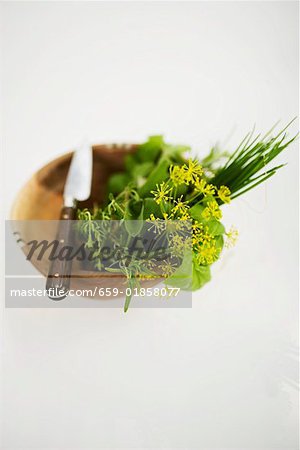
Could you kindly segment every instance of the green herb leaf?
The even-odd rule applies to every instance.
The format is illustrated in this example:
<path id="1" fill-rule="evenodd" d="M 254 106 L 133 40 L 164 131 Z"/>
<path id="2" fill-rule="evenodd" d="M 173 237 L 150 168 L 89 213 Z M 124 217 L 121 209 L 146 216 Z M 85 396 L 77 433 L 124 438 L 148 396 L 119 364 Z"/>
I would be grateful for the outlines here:
<path id="1" fill-rule="evenodd" d="M 161 159 L 159 164 L 158 165 L 152 172 L 149 176 L 145 184 L 138 191 L 141 197 L 143 198 L 151 195 L 151 190 L 155 190 L 157 183 L 158 185 L 168 178 L 169 174 L 169 168 L 171 164 L 170 160 L 168 159 Z"/>
<path id="2" fill-rule="evenodd" d="M 125 156 L 124 165 L 125 163 L 125 169 L 128 173 L 132 173 L 132 172 L 135 167 L 137 163 L 138 165 L 137 159 L 135 155 L 136 154 L 129 154 Z"/>
<path id="3" fill-rule="evenodd" d="M 143 227 L 144 221 L 143 223 L 144 205 L 143 201 L 137 202 L 129 201 L 126 205 L 125 211 L 124 218 L 125 227 L 130 236 L 134 237 L 138 235 L 141 231 Z M 136 208 L 139 203 L 139 206 L 140 210 L 137 216 L 136 215 L 133 211 L 134 207 Z"/>
<path id="4" fill-rule="evenodd" d="M 217 220 L 216 219 L 212 219 L 208 221 L 207 220 L 206 224 L 208 227 L 208 232 L 213 236 L 222 236 L 225 232 L 225 228 L 223 224 Z"/>
<path id="5" fill-rule="evenodd" d="M 160 153 L 164 144 L 163 136 L 159 135 L 155 136 L 151 136 L 149 137 L 147 142 L 138 146 L 138 148 L 136 152 L 136 157 L 139 161 L 144 162 L 148 161 L 153 162 L 156 160 Z"/>
<path id="6" fill-rule="evenodd" d="M 196 220 L 200 223 L 203 222 L 202 212 L 204 211 L 204 206 L 199 203 L 198 203 L 194 205 L 194 206 L 190 208 L 189 212 L 192 218 Z"/>
<path id="7" fill-rule="evenodd" d="M 153 198 L 145 198 L 144 201 L 144 217 L 143 215 L 144 220 L 145 220 L 151 217 L 149 216 L 152 214 L 157 218 L 163 218 L 160 207 Z"/>
<path id="8" fill-rule="evenodd" d="M 199 289 L 205 284 L 210 281 L 211 277 L 210 268 L 209 264 L 205 266 L 199 265 L 194 261 L 193 264 L 193 276 L 191 290 L 194 291 Z"/>
<path id="9" fill-rule="evenodd" d="M 180 266 L 164 283 L 173 287 L 177 287 L 183 290 L 192 291 L 199 289 L 201 287 L 211 279 L 210 268 L 209 266 L 200 266 L 197 262 L 194 256 L 191 251 L 187 251 Z"/>
<path id="10" fill-rule="evenodd" d="M 185 161 L 183 154 L 191 150 L 192 149 L 188 146 L 180 145 L 176 145 L 164 144 L 163 148 L 163 152 L 164 156 L 170 159 L 174 162 L 181 163 Z"/>
<path id="11" fill-rule="evenodd" d="M 192 251 L 186 251 L 181 264 L 174 272 L 172 275 L 165 280 L 165 284 L 173 287 L 177 287 L 184 290 L 191 290 L 193 282 L 192 268 L 193 264 L 192 257 Z"/>
<path id="12" fill-rule="evenodd" d="M 139 177 L 147 177 L 153 169 L 154 168 L 154 164 L 151 162 L 143 162 L 145 163 L 136 164 L 133 169 L 132 172 L 132 176 L 136 179 Z"/>
<path id="13" fill-rule="evenodd" d="M 108 187 L 107 185 L 108 192 L 113 194 L 117 194 L 124 190 L 130 181 L 130 176 L 126 173 L 116 173 L 111 176 L 108 182 Z"/>
<path id="14" fill-rule="evenodd" d="M 223 248 L 224 244 L 224 240 L 223 235 L 220 235 L 215 238 L 216 246 L 219 250 L 220 252 Z"/>

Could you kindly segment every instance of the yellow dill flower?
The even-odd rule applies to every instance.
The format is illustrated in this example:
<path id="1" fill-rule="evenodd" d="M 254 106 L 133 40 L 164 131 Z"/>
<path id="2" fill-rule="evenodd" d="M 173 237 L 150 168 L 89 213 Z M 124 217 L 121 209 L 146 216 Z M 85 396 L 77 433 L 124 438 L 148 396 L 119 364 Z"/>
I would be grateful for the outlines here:
<path id="1" fill-rule="evenodd" d="M 175 234 L 172 238 L 172 245 L 175 247 L 182 249 L 185 245 L 183 236 L 178 235 L 180 234 Z"/>
<path id="2" fill-rule="evenodd" d="M 207 184 L 205 188 L 204 187 L 204 191 L 203 193 L 208 196 L 210 195 L 214 195 L 215 191 L 215 186 L 214 186 L 211 184 Z"/>
<path id="3" fill-rule="evenodd" d="M 183 166 L 171 166 L 170 169 L 170 178 L 174 185 L 177 186 L 184 184 L 188 184 L 188 180 L 187 182 L 186 177 L 185 171 Z"/>
<path id="4" fill-rule="evenodd" d="M 150 260 L 147 260 L 146 264 L 149 269 L 152 269 L 156 267 L 157 263 L 158 262 L 152 259 L 148 259 Z"/>
<path id="5" fill-rule="evenodd" d="M 211 213 L 209 208 L 207 207 L 203 210 L 202 215 L 202 216 L 205 220 L 209 220 L 211 217 Z"/>
<path id="6" fill-rule="evenodd" d="M 193 241 L 193 245 L 197 247 L 197 246 L 206 244 L 210 242 L 213 238 L 213 236 L 209 233 L 208 228 L 206 225 L 205 227 L 202 225 L 195 228 L 194 227 L 192 241 Z"/>
<path id="7" fill-rule="evenodd" d="M 183 221 L 190 221 L 191 219 L 191 217 L 189 213 L 188 212 L 184 212 L 178 219 L 178 220 Z"/>
<path id="8" fill-rule="evenodd" d="M 209 201 L 206 207 L 202 213 L 202 215 L 205 220 L 209 220 L 210 218 L 214 218 L 218 220 L 220 220 L 222 217 L 222 213 L 216 201 Z"/>
<path id="9" fill-rule="evenodd" d="M 168 194 L 171 192 L 171 188 L 168 186 L 166 182 L 162 182 L 159 186 L 157 183 L 156 188 L 158 190 L 154 191 L 150 191 L 152 192 L 150 193 L 154 195 L 154 200 L 155 200 L 157 204 L 159 204 L 163 201 L 167 201 L 173 198 Z"/>
<path id="10" fill-rule="evenodd" d="M 232 226 L 228 232 L 226 232 L 226 235 L 227 239 L 225 243 L 225 246 L 228 248 L 232 247 L 236 244 L 238 237 L 239 234 L 237 229 L 236 228 Z"/>
<path id="11" fill-rule="evenodd" d="M 202 229 L 203 225 L 196 220 L 195 220 L 192 225 L 192 227 L 193 231 L 197 232 L 200 229 Z"/>
<path id="12" fill-rule="evenodd" d="M 215 241 L 210 242 L 212 243 L 207 243 L 207 244 L 200 247 L 199 248 L 199 252 L 196 257 L 199 264 L 209 265 L 216 261 L 218 258 L 220 253 L 220 249 L 216 248 Z"/>
<path id="13" fill-rule="evenodd" d="M 177 213 L 183 214 L 183 215 L 187 213 L 189 208 L 188 203 L 189 202 L 185 202 L 181 199 L 183 199 L 183 195 L 182 195 L 176 200 L 174 200 L 175 205 L 173 209 L 174 214 L 175 213 L 179 212 Z"/>
<path id="14" fill-rule="evenodd" d="M 222 217 L 222 213 L 217 203 L 218 202 L 213 201 L 212 202 L 208 202 L 208 206 L 210 210 L 212 217 L 218 220 L 220 220 Z"/>
<path id="15" fill-rule="evenodd" d="M 163 263 L 159 265 L 160 272 L 163 277 L 169 277 L 174 272 L 176 268 L 176 264 L 169 261 L 164 261 Z"/>
<path id="16" fill-rule="evenodd" d="M 192 239 L 192 243 L 194 247 L 195 247 L 199 246 L 202 242 L 202 233 L 200 229 L 198 232 L 193 232 Z"/>
<path id="17" fill-rule="evenodd" d="M 195 181 L 194 186 L 195 190 L 207 196 L 216 194 L 215 193 L 215 186 L 211 184 L 207 184 L 207 183 L 204 179 L 200 179 L 198 176 L 197 179 Z"/>
<path id="18" fill-rule="evenodd" d="M 229 203 L 231 199 L 230 198 L 231 193 L 230 189 L 226 186 L 221 186 L 218 190 L 218 197 L 225 203 Z"/>
<path id="19" fill-rule="evenodd" d="M 172 238 L 170 244 L 170 248 L 172 255 L 177 256 L 181 256 L 185 247 L 185 242 L 183 238 L 183 237 L 178 234 L 175 234 Z"/>
<path id="20" fill-rule="evenodd" d="M 169 235 L 173 233 L 176 233 L 177 221 L 173 219 L 173 214 L 163 213 L 163 217 L 164 229 L 168 234 Z"/>
<path id="21" fill-rule="evenodd" d="M 149 225 L 149 231 L 153 230 L 155 234 L 158 233 L 158 234 L 162 233 L 165 229 L 165 224 L 164 220 L 160 219 L 155 217 L 154 214 L 150 214 L 150 218 L 146 220 L 147 222 L 152 223 L 150 227 Z"/>
<path id="22" fill-rule="evenodd" d="M 186 180 L 189 182 L 194 182 L 199 178 L 197 177 L 201 177 L 203 173 L 203 169 L 202 167 L 197 160 L 188 159 L 188 165 L 183 165 L 186 177 Z"/>
<path id="23" fill-rule="evenodd" d="M 198 176 L 195 180 L 194 186 L 195 190 L 201 193 L 204 193 L 204 190 L 207 183 L 206 182 L 204 179 L 200 179 Z"/>
<path id="24" fill-rule="evenodd" d="M 201 234 L 201 242 L 204 244 L 206 244 L 212 241 L 213 237 L 210 233 L 209 234 L 208 228 L 207 226 L 203 228 L 203 232 Z"/>
<path id="25" fill-rule="evenodd" d="M 172 256 L 183 258 L 185 250 L 187 249 L 191 251 L 192 249 L 192 242 L 190 237 L 184 235 L 176 234 L 174 235 L 173 235 L 169 243 L 169 246 Z"/>

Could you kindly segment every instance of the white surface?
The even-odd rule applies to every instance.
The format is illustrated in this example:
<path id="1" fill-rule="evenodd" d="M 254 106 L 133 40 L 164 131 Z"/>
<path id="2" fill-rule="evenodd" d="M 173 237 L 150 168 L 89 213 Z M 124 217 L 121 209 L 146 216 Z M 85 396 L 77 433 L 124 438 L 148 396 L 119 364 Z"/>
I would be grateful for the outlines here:
<path id="1" fill-rule="evenodd" d="M 240 241 L 216 271 L 212 282 L 194 295 L 193 308 L 189 310 L 130 310 L 126 316 L 117 309 L 73 310 L 4 310 L 4 397 L 3 448 L 54 448 L 207 448 L 297 449 L 297 395 L 294 384 L 297 378 L 296 354 L 297 332 L 297 256 L 298 170 L 297 149 L 295 144 L 278 160 L 290 163 L 268 183 L 228 207 L 224 212 L 226 224 L 234 223 L 240 230 Z M 121 141 L 142 141 L 148 134 L 162 132 L 171 141 L 191 144 L 201 156 L 216 139 L 224 141 L 236 130 L 228 145 L 231 149 L 255 122 L 258 130 L 266 131 L 279 118 L 285 123 L 298 113 L 298 21 L 297 4 L 288 2 L 218 3 L 8 3 L 1 4 L 3 25 L 3 97 L 6 215 L 17 191 L 38 167 L 77 144 L 86 136 L 93 142 Z"/>

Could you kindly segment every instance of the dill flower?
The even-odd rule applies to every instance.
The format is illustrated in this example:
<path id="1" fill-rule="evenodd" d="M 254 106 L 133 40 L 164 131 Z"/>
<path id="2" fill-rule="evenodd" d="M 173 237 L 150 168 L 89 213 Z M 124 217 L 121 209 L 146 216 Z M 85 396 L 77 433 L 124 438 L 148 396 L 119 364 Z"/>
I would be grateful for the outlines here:
<path id="1" fill-rule="evenodd" d="M 201 243 L 205 245 L 206 244 L 210 243 L 213 239 L 213 236 L 209 233 L 207 225 L 206 227 L 204 227 L 202 232 L 200 236 Z"/>
<path id="2" fill-rule="evenodd" d="M 153 213 L 151 213 L 150 216 L 150 218 L 145 221 L 152 224 L 149 227 L 149 231 L 154 230 L 152 231 L 156 234 L 157 233 L 159 234 L 165 231 L 165 224 L 164 220 L 160 219 L 155 217 Z"/>
<path id="3" fill-rule="evenodd" d="M 209 232 L 207 226 L 204 227 L 201 223 L 201 225 L 197 225 L 193 230 L 193 234 L 192 241 L 194 246 L 196 247 L 200 245 L 204 245 L 212 241 L 213 237 Z"/>
<path id="4" fill-rule="evenodd" d="M 207 204 L 206 208 L 203 210 L 202 215 L 205 220 L 208 220 L 212 218 L 219 220 L 222 218 L 222 213 L 216 201 L 209 201 Z"/>
<path id="5" fill-rule="evenodd" d="M 177 234 L 174 234 L 169 242 L 169 247 L 171 254 L 171 256 L 182 259 L 184 256 L 186 250 L 191 252 L 192 250 L 192 242 L 191 237 L 183 235 Z"/>
<path id="6" fill-rule="evenodd" d="M 193 232 L 197 232 L 203 228 L 203 225 L 196 220 L 195 220 L 192 225 L 192 228 Z"/>
<path id="7" fill-rule="evenodd" d="M 173 198 L 169 196 L 170 191 L 171 193 L 171 188 L 168 186 L 166 182 L 162 182 L 159 186 L 157 183 L 156 188 L 158 190 L 154 191 L 150 191 L 152 192 L 150 193 L 154 195 L 154 200 L 155 200 L 157 204 L 159 204 L 163 201 L 167 201 Z"/>
<path id="8" fill-rule="evenodd" d="M 201 193 L 204 193 L 204 190 L 207 183 L 206 182 L 204 179 L 200 179 L 198 176 L 195 180 L 194 185 L 195 190 Z"/>
<path id="9" fill-rule="evenodd" d="M 191 221 L 191 217 L 189 213 L 188 212 L 187 210 L 186 212 L 182 213 L 182 215 L 177 219 L 180 221 Z"/>
<path id="10" fill-rule="evenodd" d="M 151 269 L 155 268 L 157 263 L 156 260 L 152 259 L 148 259 L 146 262 L 146 264 L 147 268 Z"/>
<path id="11" fill-rule="evenodd" d="M 215 191 L 215 186 L 211 184 L 207 184 L 205 188 L 204 189 L 204 194 L 208 196 L 210 196 L 214 195 Z"/>
<path id="12" fill-rule="evenodd" d="M 199 264 L 205 265 L 209 265 L 216 261 L 219 257 L 220 251 L 216 246 L 215 241 L 210 242 L 212 243 L 207 243 L 207 244 L 200 247 L 199 248 L 199 252 L 196 257 Z"/>
<path id="13" fill-rule="evenodd" d="M 167 278 L 168 277 L 174 272 L 177 267 L 175 263 L 168 261 L 164 261 L 163 263 L 159 265 L 159 270 L 160 268 L 161 274 L 162 276 Z"/>
<path id="14" fill-rule="evenodd" d="M 202 193 L 202 194 L 207 196 L 211 196 L 215 194 L 215 186 L 212 184 L 207 184 L 207 182 L 203 179 L 199 179 L 201 178 L 197 177 L 194 184 L 194 187 L 196 191 Z"/>
<path id="15" fill-rule="evenodd" d="M 201 244 L 201 235 L 203 230 L 203 226 L 201 223 L 201 225 L 193 227 L 192 240 L 192 244 L 195 248 L 196 247 Z"/>
<path id="16" fill-rule="evenodd" d="M 170 248 L 171 252 L 172 255 L 177 257 L 183 255 L 183 252 L 185 248 L 185 242 L 183 236 L 178 235 L 180 234 L 175 234 L 169 243 Z"/>
<path id="17" fill-rule="evenodd" d="M 175 234 L 172 238 L 172 245 L 177 248 L 182 249 L 185 245 L 184 238 L 178 234 Z"/>
<path id="18" fill-rule="evenodd" d="M 172 218 L 172 213 L 170 216 L 169 214 L 165 212 L 164 214 L 163 212 L 163 219 L 166 221 L 172 221 L 173 217 Z"/>
<path id="19" fill-rule="evenodd" d="M 230 198 L 231 193 L 230 189 L 226 186 L 221 186 L 218 190 L 218 197 L 225 203 L 229 203 L 231 199 Z"/>
<path id="20" fill-rule="evenodd" d="M 173 212 L 176 213 L 178 212 L 179 213 L 183 215 L 184 215 L 188 212 L 189 206 L 188 207 L 188 202 L 185 202 L 181 199 L 183 199 L 183 195 L 182 195 L 176 200 L 174 200 L 175 205 L 173 209 Z"/>
<path id="21" fill-rule="evenodd" d="M 188 182 L 186 178 L 186 174 L 183 166 L 171 166 L 170 169 L 170 178 L 174 185 L 174 186 L 178 186 L 184 184 L 188 184 Z"/>
<path id="22" fill-rule="evenodd" d="M 201 231 L 197 232 L 193 232 L 192 239 L 192 243 L 194 247 L 196 247 L 201 244 L 202 239 L 201 238 Z"/>
<path id="23" fill-rule="evenodd" d="M 203 169 L 201 165 L 199 164 L 197 160 L 188 159 L 188 165 L 184 165 L 183 167 L 185 172 L 187 182 L 193 182 L 203 175 Z"/>
<path id="24" fill-rule="evenodd" d="M 239 234 L 237 229 L 236 228 L 232 226 L 229 231 L 225 233 L 227 238 L 226 243 L 225 241 L 225 246 L 228 248 L 232 247 L 236 244 L 238 237 Z"/>
<path id="25" fill-rule="evenodd" d="M 180 222 L 180 219 L 175 219 L 172 212 L 172 214 L 163 213 L 163 221 L 165 225 L 165 231 L 170 235 L 175 234 L 183 228 Z"/>
<path id="26" fill-rule="evenodd" d="M 203 210 L 202 215 L 202 216 L 205 220 L 209 220 L 212 217 L 211 212 L 209 207 L 208 206 Z"/>

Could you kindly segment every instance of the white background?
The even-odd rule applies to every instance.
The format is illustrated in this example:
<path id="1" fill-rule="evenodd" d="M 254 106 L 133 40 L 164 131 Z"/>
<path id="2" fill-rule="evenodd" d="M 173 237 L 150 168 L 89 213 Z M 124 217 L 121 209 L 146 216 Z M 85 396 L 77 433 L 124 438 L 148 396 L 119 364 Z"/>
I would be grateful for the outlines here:
<path id="1" fill-rule="evenodd" d="M 192 310 L 131 309 L 127 315 L 117 309 L 53 309 L 3 310 L 3 449 L 150 448 L 210 448 L 297 449 L 297 395 L 295 387 L 297 376 L 297 256 L 298 170 L 297 147 L 296 143 L 277 160 L 289 164 L 267 183 L 224 209 L 225 224 L 236 224 L 240 231 L 240 239 L 235 249 L 227 253 L 215 270 L 213 280 L 194 295 Z M 75 146 L 86 136 L 94 143 L 113 141 L 125 142 L 142 141 L 151 133 L 163 133 L 170 142 L 191 144 L 201 157 L 218 138 L 229 150 L 256 124 L 257 130 L 265 132 L 280 118 L 284 124 L 298 113 L 298 8 L 296 2 L 147 3 L 22 3 L 2 2 L 3 104 L 3 141 L 5 164 L 5 209 L 7 218 L 14 196 L 33 172 L 48 161 Z"/>

